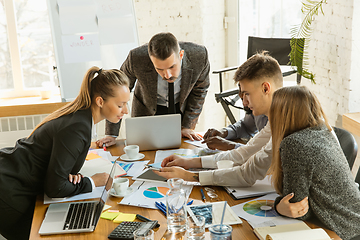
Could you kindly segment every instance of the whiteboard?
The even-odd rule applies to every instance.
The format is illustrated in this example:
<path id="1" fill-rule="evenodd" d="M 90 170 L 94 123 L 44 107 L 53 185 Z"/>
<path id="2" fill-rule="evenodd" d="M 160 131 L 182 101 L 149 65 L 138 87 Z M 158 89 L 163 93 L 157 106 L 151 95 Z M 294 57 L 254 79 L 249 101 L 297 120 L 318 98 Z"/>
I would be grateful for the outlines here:
<path id="1" fill-rule="evenodd" d="M 86 72 L 90 67 L 95 66 L 106 69 L 119 69 L 126 58 L 130 50 L 139 45 L 137 28 L 133 0 L 47 0 L 53 42 L 61 95 L 62 101 L 66 102 L 74 100 L 78 94 L 80 89 L 81 83 Z"/>

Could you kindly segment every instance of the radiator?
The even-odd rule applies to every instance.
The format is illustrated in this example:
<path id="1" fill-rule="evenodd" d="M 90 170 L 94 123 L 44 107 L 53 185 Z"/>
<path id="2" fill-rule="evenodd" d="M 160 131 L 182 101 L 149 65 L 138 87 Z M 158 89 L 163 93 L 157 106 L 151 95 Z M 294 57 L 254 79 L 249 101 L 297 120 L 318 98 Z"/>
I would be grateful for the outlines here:
<path id="1" fill-rule="evenodd" d="M 41 122 L 47 115 L 45 114 L 43 115 L 32 115 L 24 116 L 10 117 L 6 117 L 0 118 L 0 148 L 9 147 L 13 147 L 18 139 L 26 137 L 31 133 L 35 126 Z M 105 133 L 105 121 L 102 121 L 97 124 L 96 129 L 97 134 L 98 138 L 104 137 Z"/>

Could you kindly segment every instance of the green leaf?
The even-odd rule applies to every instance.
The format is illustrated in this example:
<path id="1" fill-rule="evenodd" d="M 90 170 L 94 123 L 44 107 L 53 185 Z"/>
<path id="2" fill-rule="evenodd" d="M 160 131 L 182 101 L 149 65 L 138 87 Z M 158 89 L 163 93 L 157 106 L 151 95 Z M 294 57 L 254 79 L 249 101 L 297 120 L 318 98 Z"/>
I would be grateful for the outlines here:
<path id="1" fill-rule="evenodd" d="M 305 78 L 310 79 L 315 85 L 315 75 L 308 70 L 309 63 L 308 54 L 307 50 L 312 32 L 311 24 L 312 24 L 314 17 L 318 15 L 320 10 L 324 16 L 322 5 L 326 3 L 327 0 L 316 1 L 312 0 L 306 0 L 306 2 L 303 2 L 301 11 L 303 12 L 305 16 L 301 24 L 293 26 L 290 31 L 292 38 L 290 42 L 291 47 L 290 58 L 290 65 L 296 67 L 297 73 Z"/>

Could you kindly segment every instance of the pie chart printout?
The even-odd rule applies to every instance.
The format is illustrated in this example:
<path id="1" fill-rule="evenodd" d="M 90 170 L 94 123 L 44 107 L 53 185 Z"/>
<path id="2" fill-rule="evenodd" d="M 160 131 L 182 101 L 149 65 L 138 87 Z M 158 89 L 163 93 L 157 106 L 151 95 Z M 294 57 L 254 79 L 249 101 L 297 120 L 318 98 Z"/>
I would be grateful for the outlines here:
<path id="1" fill-rule="evenodd" d="M 143 191 L 143 195 L 148 198 L 153 199 L 157 199 L 164 198 L 166 195 L 167 191 L 169 191 L 169 188 L 165 187 L 151 187 L 149 188 L 148 188 Z"/>
<path id="2" fill-rule="evenodd" d="M 255 200 L 247 203 L 243 206 L 243 210 L 249 214 L 261 217 L 275 217 L 279 216 L 276 212 L 273 207 L 274 205 L 274 200 Z"/>

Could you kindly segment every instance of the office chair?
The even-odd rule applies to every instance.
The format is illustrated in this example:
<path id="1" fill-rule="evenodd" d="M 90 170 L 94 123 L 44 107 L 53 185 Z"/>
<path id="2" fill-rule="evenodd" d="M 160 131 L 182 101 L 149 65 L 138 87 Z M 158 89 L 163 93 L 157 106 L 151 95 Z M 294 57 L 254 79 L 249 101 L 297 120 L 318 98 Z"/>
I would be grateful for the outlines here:
<path id="1" fill-rule="evenodd" d="M 360 166 L 356 176 L 355 181 L 358 185 L 360 191 Z"/>
<path id="2" fill-rule="evenodd" d="M 280 65 L 288 65 L 290 61 L 289 55 L 291 50 L 290 43 L 291 38 L 262 38 L 249 36 L 248 41 L 248 47 L 247 58 L 251 57 L 251 56 L 257 52 L 264 50 L 268 51 L 270 55 L 278 61 Z M 219 74 L 219 79 L 220 93 L 215 94 L 216 101 L 220 102 L 227 116 L 233 125 L 236 121 L 236 120 L 231 111 L 229 106 L 240 109 L 243 109 L 242 102 L 238 96 L 239 90 L 235 89 L 223 91 L 222 80 L 222 74 L 226 72 L 235 70 L 239 67 L 229 67 L 222 69 L 213 71 L 214 74 Z M 288 76 L 297 72 L 291 69 L 292 70 L 283 71 L 283 77 Z M 297 74 L 297 83 L 300 84 L 301 79 L 301 75 Z"/>
<path id="3" fill-rule="evenodd" d="M 350 167 L 351 170 L 353 166 L 357 155 L 358 147 L 355 139 L 351 133 L 346 130 L 341 128 L 333 127 L 335 133 L 339 141 L 341 147 Z M 358 173 L 356 178 L 360 181 L 360 177 L 359 173 Z"/>

